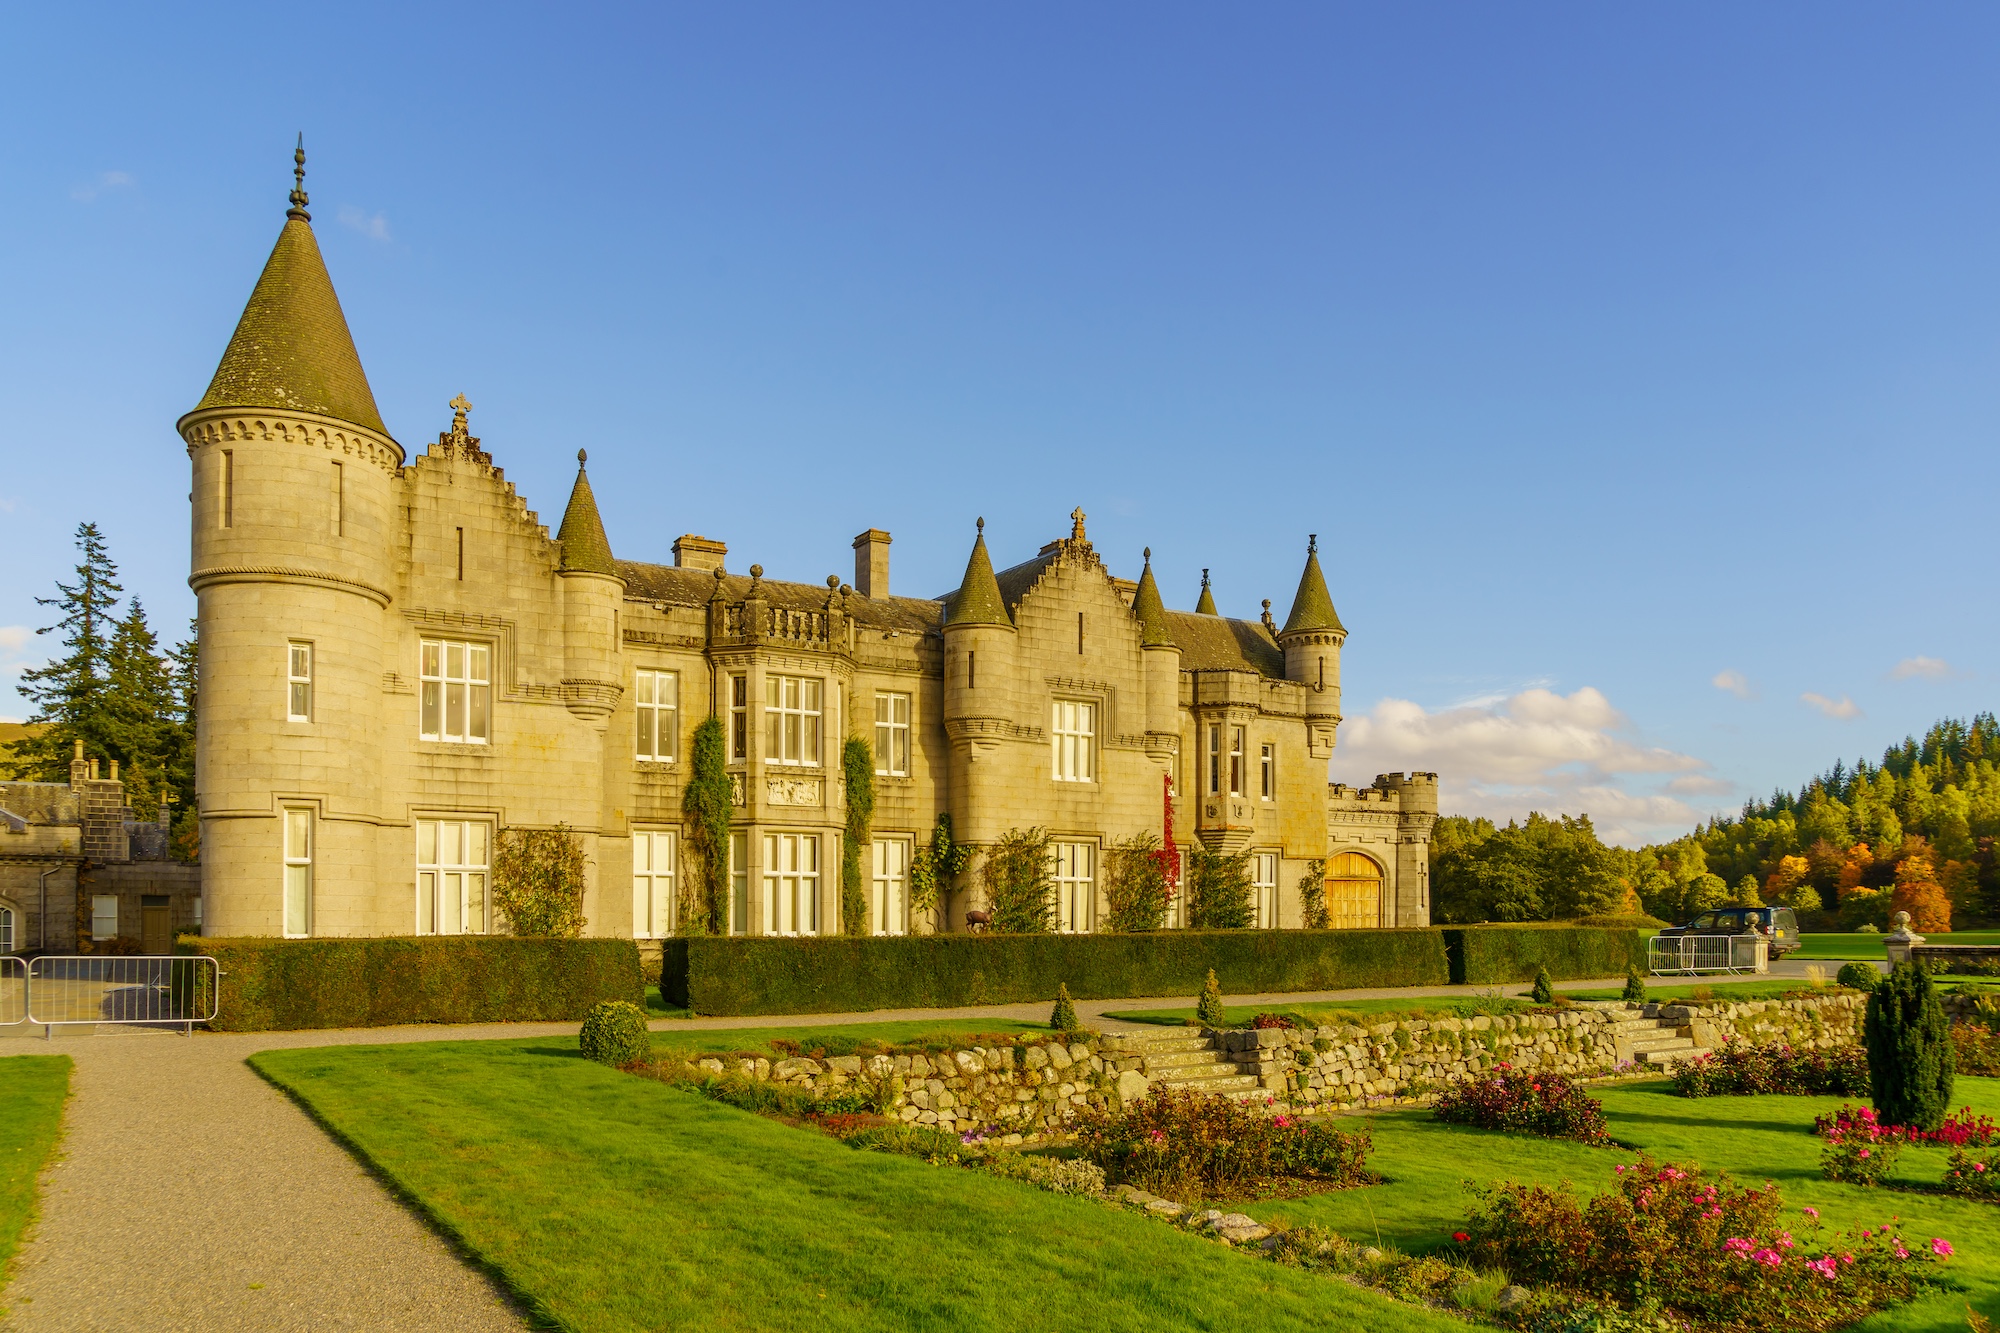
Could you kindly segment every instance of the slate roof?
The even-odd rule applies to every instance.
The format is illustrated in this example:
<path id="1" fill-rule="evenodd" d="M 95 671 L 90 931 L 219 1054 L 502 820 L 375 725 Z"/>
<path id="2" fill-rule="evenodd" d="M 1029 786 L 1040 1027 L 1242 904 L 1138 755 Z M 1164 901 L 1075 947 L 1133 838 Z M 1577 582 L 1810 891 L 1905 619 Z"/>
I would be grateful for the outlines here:
<path id="1" fill-rule="evenodd" d="M 196 410 L 218 407 L 278 408 L 306 412 L 347 421 L 387 436 L 310 224 L 296 215 L 286 221 L 212 379 Z"/>
<path id="2" fill-rule="evenodd" d="M 713 571 L 615 559 L 614 572 L 627 582 L 626 598 L 682 606 L 705 606 L 712 598 L 716 583 Z M 852 619 L 862 626 L 919 635 L 940 625 L 940 602 L 931 599 L 896 597 L 878 601 L 855 594 L 846 599 L 845 610 Z M 823 582 L 816 585 L 764 579 L 759 586 L 760 595 L 771 605 L 794 610 L 824 610 L 828 590 Z M 747 596 L 752 580 L 748 575 L 729 575 L 722 580 L 725 601 L 740 602 Z"/>
<path id="3" fill-rule="evenodd" d="M 1182 671 L 1229 670 L 1253 672 L 1274 679 L 1285 679 L 1284 654 L 1262 622 L 1232 619 L 1203 613 L 1168 610 L 1164 613 L 1175 644 L 1180 648 Z"/>
<path id="4" fill-rule="evenodd" d="M 1132 609 L 1142 622 L 1142 646 L 1166 645 L 1173 642 L 1172 633 L 1150 564 L 1150 550 L 1131 603 Z"/>
<path id="5" fill-rule="evenodd" d="M 618 571 L 587 477 L 580 453 L 578 474 L 558 534 L 562 547 L 560 568 L 564 570 L 612 575 Z"/>

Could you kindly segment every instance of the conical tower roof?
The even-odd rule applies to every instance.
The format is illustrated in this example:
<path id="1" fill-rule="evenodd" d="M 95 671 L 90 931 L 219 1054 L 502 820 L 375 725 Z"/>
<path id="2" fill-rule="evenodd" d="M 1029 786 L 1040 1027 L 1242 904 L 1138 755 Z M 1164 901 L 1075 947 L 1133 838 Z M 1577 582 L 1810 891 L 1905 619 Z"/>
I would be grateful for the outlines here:
<path id="1" fill-rule="evenodd" d="M 1213 616 L 1220 615 L 1211 592 L 1210 586 L 1209 571 L 1205 568 L 1203 572 L 1201 591 L 1196 609 L 1196 613 Z"/>
<path id="2" fill-rule="evenodd" d="M 1173 641 L 1165 610 L 1150 564 L 1150 547 L 1145 552 L 1145 564 L 1134 597 L 1132 608 L 1142 625 L 1142 646 L 1173 646 Z"/>
<path id="3" fill-rule="evenodd" d="M 206 393 L 196 408 L 235 407 L 287 409 L 335 418 L 387 435 L 313 233 L 303 188 L 303 149 L 297 153 L 299 186 L 292 194 L 293 205 Z"/>
<path id="4" fill-rule="evenodd" d="M 1328 631 L 1345 634 L 1345 630 L 1333 606 L 1316 553 L 1316 533 L 1309 538 L 1308 557 L 1288 619 L 1281 634 L 1311 631 Z"/>
<path id="5" fill-rule="evenodd" d="M 967 625 L 982 624 L 1008 626 L 1012 623 L 1005 606 L 984 539 L 983 517 L 978 520 L 978 533 L 961 586 L 953 599 L 947 625 Z"/>
<path id="6" fill-rule="evenodd" d="M 617 576 L 616 566 L 585 469 L 588 454 L 583 450 L 578 451 L 579 471 L 558 534 L 562 548 L 560 570 L 582 572 Z"/>

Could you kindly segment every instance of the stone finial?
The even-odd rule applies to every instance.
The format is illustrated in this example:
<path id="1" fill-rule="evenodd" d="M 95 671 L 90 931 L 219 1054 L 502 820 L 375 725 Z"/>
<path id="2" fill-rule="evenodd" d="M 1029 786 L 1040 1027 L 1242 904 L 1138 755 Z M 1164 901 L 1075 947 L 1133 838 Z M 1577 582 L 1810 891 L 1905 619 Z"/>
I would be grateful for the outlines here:
<path id="1" fill-rule="evenodd" d="M 286 216 L 310 223 L 311 217 L 307 211 L 308 196 L 303 186 L 305 155 L 303 148 L 303 135 L 300 131 L 294 156 L 295 168 L 295 185 L 289 197 L 291 206 Z"/>
<path id="2" fill-rule="evenodd" d="M 749 569 L 752 579 L 752 584 L 748 594 L 755 595 L 759 592 L 764 571 L 762 564 L 752 564 Z"/>
<path id="3" fill-rule="evenodd" d="M 1086 540 L 1085 522 L 1086 514 L 1079 506 L 1071 512 L 1072 525 L 1071 541 L 1082 542 Z"/>
<path id="4" fill-rule="evenodd" d="M 450 438 L 452 443 L 462 446 L 469 441 L 468 413 L 473 406 L 461 392 L 446 404 L 453 410 Z"/>

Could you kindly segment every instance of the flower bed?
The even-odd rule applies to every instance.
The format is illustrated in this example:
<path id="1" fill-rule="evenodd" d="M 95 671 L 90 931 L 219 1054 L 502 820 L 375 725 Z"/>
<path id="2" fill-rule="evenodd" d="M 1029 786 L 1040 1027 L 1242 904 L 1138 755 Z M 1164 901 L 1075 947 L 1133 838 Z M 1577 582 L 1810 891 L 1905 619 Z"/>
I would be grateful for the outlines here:
<path id="1" fill-rule="evenodd" d="M 1438 1120 L 1482 1128 L 1608 1144 L 1602 1103 L 1583 1092 L 1581 1088 L 1560 1074 L 1517 1072 L 1504 1065 L 1496 1065 L 1492 1074 L 1481 1078 L 1453 1081 L 1439 1096 L 1432 1113 Z"/>
<path id="2" fill-rule="evenodd" d="M 1372 1182 L 1375 1178 L 1364 1168 L 1371 1141 L 1366 1133 L 1340 1131 L 1325 1123 L 1282 1115 L 1269 1117 L 1226 1097 L 1185 1089 L 1161 1089 L 1117 1114 L 1087 1113 L 1079 1118 L 1077 1140 L 1085 1156 L 1102 1168 L 1111 1182 L 1132 1185 L 1171 1198 L 1194 1201 L 1297 1191 L 1300 1187 L 1335 1188 Z"/>
<path id="3" fill-rule="evenodd" d="M 1937 1129 L 1928 1131 L 1906 1126 L 1892 1126 L 1881 1124 L 1873 1108 L 1842 1105 L 1838 1112 L 1815 1118 L 1814 1132 L 1823 1138 L 1860 1131 L 1876 1137 L 1894 1138 L 1903 1142 L 1953 1147 L 1981 1147 L 2000 1143 L 2000 1128 L 1989 1115 L 1975 1116 L 1971 1107 L 1964 1107 L 1955 1115 L 1946 1117 Z"/>
<path id="4" fill-rule="evenodd" d="M 1676 1094 L 1689 1098 L 1722 1095 L 1867 1095 L 1870 1090 L 1870 1075 L 1865 1050 L 1851 1046 L 1823 1050 L 1803 1049 L 1786 1044 L 1756 1045 L 1731 1039 L 1721 1049 L 1674 1065 L 1671 1074 Z"/>
<path id="5" fill-rule="evenodd" d="M 1788 1224 L 1776 1185 L 1741 1188 L 1722 1175 L 1706 1180 L 1697 1167 L 1660 1164 L 1643 1155 L 1636 1163 L 1615 1168 L 1615 1186 L 1584 1202 L 1566 1188 L 1504 1183 L 1484 1189 L 1467 1227 L 1466 1251 L 1476 1264 L 1505 1270 L 1515 1281 L 1553 1290 L 1557 1297 L 1588 1303 L 1609 1298 L 1625 1308 L 1652 1304 L 1672 1319 L 1727 1330 L 1826 1330 L 1841 1327 L 1874 1310 L 1906 1300 L 1932 1278 L 1953 1249 L 1942 1237 L 1913 1244 L 1889 1228 L 1821 1238 L 1817 1213 L 1809 1208 Z"/>
<path id="6" fill-rule="evenodd" d="M 1986 1201 L 2000 1201 L 2000 1149 L 1988 1148 L 1977 1150 L 1954 1148 L 1941 1183 L 1945 1192 Z"/>

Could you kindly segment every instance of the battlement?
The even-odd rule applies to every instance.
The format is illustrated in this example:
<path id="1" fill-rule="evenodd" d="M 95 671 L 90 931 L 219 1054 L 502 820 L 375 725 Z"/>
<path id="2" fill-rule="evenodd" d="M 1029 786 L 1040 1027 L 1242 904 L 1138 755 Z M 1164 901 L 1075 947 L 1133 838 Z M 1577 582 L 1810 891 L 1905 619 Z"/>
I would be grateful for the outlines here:
<path id="1" fill-rule="evenodd" d="M 1379 774 L 1370 786 L 1356 789 L 1340 783 L 1328 783 L 1329 801 L 1339 808 L 1383 807 L 1407 814 L 1435 813 L 1437 809 L 1437 774 L 1425 772 L 1398 773 Z"/>

